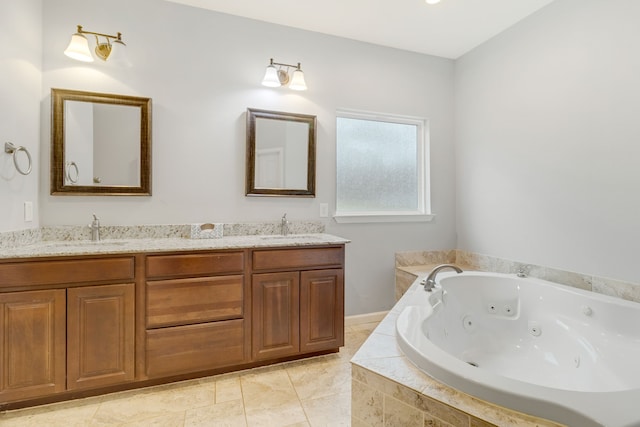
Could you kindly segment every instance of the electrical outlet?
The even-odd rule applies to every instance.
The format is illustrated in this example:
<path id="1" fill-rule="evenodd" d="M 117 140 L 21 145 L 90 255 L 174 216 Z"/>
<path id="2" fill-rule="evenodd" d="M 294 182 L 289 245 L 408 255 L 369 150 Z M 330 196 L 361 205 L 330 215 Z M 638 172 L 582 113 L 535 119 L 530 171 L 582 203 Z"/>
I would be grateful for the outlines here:
<path id="1" fill-rule="evenodd" d="M 25 201 L 24 204 L 24 220 L 25 222 L 29 222 L 33 221 L 33 203 L 30 201 Z"/>
<path id="2" fill-rule="evenodd" d="M 328 217 L 328 203 L 320 203 L 320 217 Z"/>

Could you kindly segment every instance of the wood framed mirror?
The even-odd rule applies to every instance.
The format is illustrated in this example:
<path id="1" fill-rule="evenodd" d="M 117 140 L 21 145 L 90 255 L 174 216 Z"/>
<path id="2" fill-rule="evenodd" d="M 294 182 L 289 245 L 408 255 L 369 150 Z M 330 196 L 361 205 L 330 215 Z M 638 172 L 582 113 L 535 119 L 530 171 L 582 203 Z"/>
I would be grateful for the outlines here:
<path id="1" fill-rule="evenodd" d="M 51 195 L 151 195 L 151 98 L 60 89 L 53 88 L 51 92 L 52 108 Z"/>
<path id="2" fill-rule="evenodd" d="M 255 109 L 249 108 L 247 112 L 246 196 L 277 196 L 300 197 L 315 197 L 316 155 L 315 151 L 316 137 L 316 116 Z"/>

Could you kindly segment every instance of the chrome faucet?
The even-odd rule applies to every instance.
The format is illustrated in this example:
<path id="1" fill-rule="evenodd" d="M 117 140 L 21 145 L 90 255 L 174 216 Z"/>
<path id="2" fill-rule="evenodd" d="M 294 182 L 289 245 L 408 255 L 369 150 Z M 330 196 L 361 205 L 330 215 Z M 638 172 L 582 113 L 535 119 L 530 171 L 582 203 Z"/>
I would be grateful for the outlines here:
<path id="1" fill-rule="evenodd" d="M 287 213 L 286 215 L 286 213 L 282 216 L 281 221 L 281 235 L 286 236 L 289 234 L 289 222 L 286 218 Z"/>
<path id="2" fill-rule="evenodd" d="M 430 292 L 434 289 L 436 283 L 435 279 L 437 274 L 442 270 L 447 268 L 455 270 L 457 273 L 461 273 L 464 271 L 455 265 L 451 264 L 442 264 L 434 268 L 429 274 L 426 279 L 421 282 L 424 286 L 425 291 Z"/>
<path id="3" fill-rule="evenodd" d="M 525 278 L 528 276 L 531 266 L 527 265 L 520 265 L 516 273 L 517 277 L 521 278 Z"/>
<path id="4" fill-rule="evenodd" d="M 93 216 L 93 220 L 89 227 L 90 227 L 91 231 L 91 241 L 99 241 L 100 239 L 100 222 L 96 215 L 94 213 Z"/>

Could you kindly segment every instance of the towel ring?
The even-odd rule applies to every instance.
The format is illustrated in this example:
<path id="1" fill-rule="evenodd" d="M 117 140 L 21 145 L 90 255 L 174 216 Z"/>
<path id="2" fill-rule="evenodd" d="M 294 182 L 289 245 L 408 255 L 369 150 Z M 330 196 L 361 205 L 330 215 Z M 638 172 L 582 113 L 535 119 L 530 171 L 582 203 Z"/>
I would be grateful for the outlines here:
<path id="1" fill-rule="evenodd" d="M 66 163 L 66 170 L 65 174 L 67 179 L 71 184 L 75 184 L 78 182 L 79 176 L 79 169 L 75 161 L 71 161 Z M 75 169 L 75 178 L 72 178 L 72 168 Z"/>
<path id="2" fill-rule="evenodd" d="M 24 175 L 28 175 L 32 170 L 32 159 L 30 154 L 28 150 L 23 146 L 16 146 L 10 142 L 5 142 L 5 152 L 13 155 L 13 161 L 16 169 L 20 174 Z M 28 167 L 26 171 L 22 170 L 18 162 L 17 157 L 17 152 L 23 151 L 27 155 L 28 161 Z"/>

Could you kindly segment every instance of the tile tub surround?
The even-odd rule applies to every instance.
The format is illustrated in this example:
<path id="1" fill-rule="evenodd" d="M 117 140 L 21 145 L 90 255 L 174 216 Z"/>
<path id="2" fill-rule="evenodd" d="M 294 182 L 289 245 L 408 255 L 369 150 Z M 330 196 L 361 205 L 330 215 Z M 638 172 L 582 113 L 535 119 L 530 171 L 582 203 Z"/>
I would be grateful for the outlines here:
<path id="1" fill-rule="evenodd" d="M 541 266 L 469 252 L 456 250 L 454 251 L 409 251 L 396 253 L 395 261 L 396 273 L 395 289 L 396 301 L 400 298 L 417 278 L 426 276 L 436 265 L 444 263 L 453 263 L 466 270 L 475 270 L 502 273 L 516 273 L 520 268 L 525 267 L 529 276 L 541 279 L 636 302 L 640 302 L 640 284 L 627 282 L 561 270 L 549 267 Z"/>
<path id="2" fill-rule="evenodd" d="M 494 426 L 533 427 L 561 427 L 556 423 L 524 414 L 486 402 L 447 386 L 433 379 L 414 366 L 404 355 L 397 344 L 395 324 L 397 318 L 404 307 L 411 303 L 406 295 L 396 305 L 377 327 L 352 358 L 352 427 L 432 426 L 447 427 L 481 427 Z"/>

